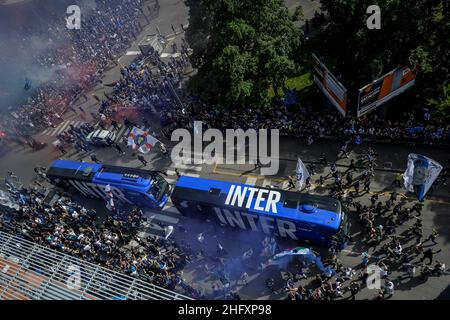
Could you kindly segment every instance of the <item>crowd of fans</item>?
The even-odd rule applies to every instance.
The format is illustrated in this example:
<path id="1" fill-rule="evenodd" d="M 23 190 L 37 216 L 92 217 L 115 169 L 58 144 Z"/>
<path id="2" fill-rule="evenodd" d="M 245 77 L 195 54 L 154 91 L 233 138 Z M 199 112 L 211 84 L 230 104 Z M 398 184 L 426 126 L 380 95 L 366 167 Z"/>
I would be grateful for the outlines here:
<path id="1" fill-rule="evenodd" d="M 142 210 L 135 208 L 131 210 L 118 212 L 114 215 L 101 218 L 94 209 L 87 209 L 74 201 L 66 194 L 62 195 L 56 203 L 50 205 L 45 199 L 45 192 L 34 187 L 26 189 L 14 190 L 19 206 L 16 210 L 0 209 L 0 230 L 11 234 L 15 234 L 23 238 L 73 256 L 137 277 L 163 287 L 180 291 L 194 297 L 199 297 L 199 292 L 191 287 L 183 278 L 182 270 L 186 263 L 197 258 L 186 244 L 178 245 L 172 241 L 157 237 L 139 238 L 137 234 L 139 228 L 146 220 L 142 215 Z M 135 246 L 129 246 L 133 241 Z"/>
<path id="2" fill-rule="evenodd" d="M 170 130 L 180 127 L 191 127 L 194 120 L 203 122 L 207 128 L 225 129 L 229 128 L 256 129 L 270 129 L 279 128 L 282 135 L 306 138 L 311 143 L 316 139 L 337 139 L 342 140 L 352 138 L 359 143 L 366 142 L 387 142 L 396 143 L 448 145 L 450 140 L 450 125 L 446 124 L 438 115 L 425 108 L 417 113 L 410 112 L 402 115 L 396 121 L 383 119 L 374 114 L 361 118 L 343 118 L 339 115 L 326 110 L 315 111 L 311 108 L 300 108 L 298 112 L 293 112 L 284 106 L 281 100 L 271 105 L 256 110 L 251 108 L 237 108 L 230 112 L 211 106 L 197 98 L 186 95 L 180 88 L 185 77 L 184 72 L 189 64 L 189 50 L 183 39 L 181 54 L 178 58 L 171 57 L 169 62 L 163 62 L 158 55 L 154 55 L 151 60 L 147 57 L 136 61 L 130 66 L 122 69 L 122 78 L 115 86 L 113 92 L 107 95 L 108 99 L 102 102 L 98 118 L 115 119 L 120 110 L 133 109 L 143 116 L 153 114 L 159 115 L 162 125 L 167 127 L 162 131 L 170 138 Z"/>
<path id="3" fill-rule="evenodd" d="M 114 86 L 112 92 L 106 94 L 107 99 L 101 102 L 101 106 L 99 110 L 98 118 L 106 122 L 111 119 L 123 118 L 130 113 L 137 113 L 144 117 L 151 115 L 161 115 L 161 123 L 164 124 L 168 123 L 168 116 L 164 113 L 169 113 L 178 107 L 175 99 L 178 89 L 181 85 L 184 75 L 183 71 L 189 64 L 187 46 L 183 44 L 181 48 L 181 54 L 178 58 L 171 57 L 167 62 L 163 62 L 155 50 L 151 55 L 137 59 L 128 67 L 123 67 L 121 70 L 122 77 Z"/>
<path id="4" fill-rule="evenodd" d="M 36 87 L 32 86 L 33 92 L 25 104 L 12 113 L 13 117 L 2 125 L 12 134 L 21 136 L 31 134 L 48 127 L 56 127 L 62 115 L 76 99 L 80 97 L 96 83 L 103 72 L 109 65 L 116 63 L 114 59 L 126 49 L 137 36 L 142 29 L 138 21 L 138 16 L 141 11 L 142 0 L 128 0 L 118 1 L 96 0 L 95 9 L 83 15 L 82 28 L 78 30 L 70 30 L 61 25 L 60 19 L 48 27 L 48 38 L 52 40 L 48 45 L 48 50 L 34 57 L 37 64 L 52 72 L 52 78 Z M 33 30 L 29 30 L 29 37 L 24 37 L 23 41 L 25 49 L 33 35 Z M 149 10 L 158 10 L 158 6 Z M 155 1 L 155 6 L 159 5 Z"/>
<path id="5" fill-rule="evenodd" d="M 194 120 L 203 121 L 207 127 L 218 128 L 267 129 L 280 129 L 280 134 L 304 138 L 341 140 L 351 137 L 367 142 L 409 143 L 414 144 L 421 143 L 441 145 L 448 145 L 450 140 L 450 126 L 442 121 L 437 115 L 432 117 L 428 111 L 423 111 L 423 120 L 411 113 L 404 114 L 401 121 L 391 121 L 379 118 L 375 115 L 370 115 L 359 119 L 355 118 L 343 118 L 338 114 L 327 111 L 312 111 L 310 107 L 302 109 L 298 112 L 290 112 L 281 103 L 258 110 L 247 108 L 240 110 L 235 110 L 231 113 L 213 110 L 205 104 L 196 102 L 200 107 L 185 108 L 189 111 L 179 109 L 177 112 L 172 112 L 171 120 L 175 121 L 180 125 L 187 126 Z"/>
<path id="6" fill-rule="evenodd" d="M 348 240 L 356 246 L 352 249 L 361 251 L 361 263 L 355 266 L 344 265 L 339 259 L 338 250 L 331 248 L 325 262 L 336 273 L 317 273 L 302 265 L 297 274 L 292 273 L 288 279 L 285 289 L 288 293 L 288 299 L 295 300 L 329 300 L 338 298 L 355 299 L 355 295 L 367 285 L 367 278 L 373 274 L 373 269 L 378 270 L 381 277 L 381 285 L 374 298 L 379 299 L 390 298 L 394 293 L 394 287 L 416 286 L 424 282 L 431 276 L 440 276 L 446 273 L 445 264 L 435 258 L 441 249 L 436 250 L 438 231 L 433 229 L 425 234 L 421 216 L 424 203 L 404 199 L 394 191 L 388 196 L 382 196 L 376 193 L 372 194 L 368 206 L 357 199 L 371 192 L 371 184 L 375 175 L 373 168 L 376 158 L 375 150 L 369 148 L 360 161 L 365 170 L 357 169 L 354 161 L 341 172 L 333 162 L 329 167 L 328 174 L 324 176 L 316 173 L 311 179 L 319 178 L 315 182 L 318 190 L 322 189 L 323 193 L 340 200 L 344 210 L 361 231 L 355 238 L 350 236 Z M 311 276 L 316 280 L 306 286 L 294 286 L 295 280 L 302 277 Z M 436 184 L 442 186 L 449 177 L 446 173 Z M 322 153 L 320 161 L 327 170 L 328 166 Z M 311 188 L 311 181 L 306 181 L 306 189 Z M 398 229 L 403 225 L 412 225 L 408 228 Z M 392 272 L 402 274 L 394 278 Z M 310 168 L 310 172 L 315 173 L 315 168 Z"/>

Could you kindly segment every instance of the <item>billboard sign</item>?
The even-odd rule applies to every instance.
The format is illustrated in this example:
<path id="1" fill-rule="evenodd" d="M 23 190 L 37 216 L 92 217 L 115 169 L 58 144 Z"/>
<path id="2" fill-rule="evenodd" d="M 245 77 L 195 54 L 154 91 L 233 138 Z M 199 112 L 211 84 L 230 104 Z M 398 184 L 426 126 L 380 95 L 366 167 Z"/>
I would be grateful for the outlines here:
<path id="1" fill-rule="evenodd" d="M 411 87 L 415 84 L 416 75 L 415 72 L 407 67 L 397 68 L 359 90 L 358 105 L 357 113 L 359 118 L 360 117 L 373 110 Z"/>
<path id="2" fill-rule="evenodd" d="M 312 54 L 314 66 L 314 81 L 321 90 L 330 101 L 337 109 L 341 114 L 345 116 L 347 111 L 347 90 L 336 78 L 320 60 L 315 54 Z"/>

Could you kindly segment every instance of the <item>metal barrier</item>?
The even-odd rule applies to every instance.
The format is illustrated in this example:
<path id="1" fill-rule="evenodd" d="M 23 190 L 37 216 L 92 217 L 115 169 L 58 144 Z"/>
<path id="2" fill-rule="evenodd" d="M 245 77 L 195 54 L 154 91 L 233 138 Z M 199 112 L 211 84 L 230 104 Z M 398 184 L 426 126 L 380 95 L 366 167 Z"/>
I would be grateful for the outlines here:
<path id="1" fill-rule="evenodd" d="M 36 244 L 16 236 L 0 232 L 0 300 L 7 300 L 193 300 L 191 298 L 141 280 L 82 260 Z"/>

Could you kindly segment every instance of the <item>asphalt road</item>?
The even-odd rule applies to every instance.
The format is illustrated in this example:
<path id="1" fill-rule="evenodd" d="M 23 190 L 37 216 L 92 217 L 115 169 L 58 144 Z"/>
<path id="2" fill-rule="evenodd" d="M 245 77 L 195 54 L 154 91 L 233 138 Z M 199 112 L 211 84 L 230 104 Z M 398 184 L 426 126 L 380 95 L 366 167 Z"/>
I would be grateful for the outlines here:
<path id="1" fill-rule="evenodd" d="M 240 260 L 243 252 L 256 246 L 263 238 L 261 234 L 235 231 L 218 228 L 206 223 L 182 217 L 170 203 L 161 213 L 148 212 L 149 225 L 142 230 L 142 235 L 161 235 L 164 229 L 158 224 L 175 225 L 174 239 L 187 240 L 197 249 L 202 249 L 213 256 L 218 241 L 229 251 L 228 267 L 231 271 L 232 286 L 243 298 L 266 299 L 284 299 L 285 294 L 275 295 L 270 293 L 263 283 L 269 277 L 274 277 L 277 281 L 277 285 L 281 285 L 282 270 L 275 268 L 268 268 L 262 272 L 257 269 L 260 258 L 256 258 L 245 266 Z M 329 162 L 335 161 L 339 147 L 338 143 L 330 141 L 319 141 L 308 147 L 303 139 L 282 138 L 280 149 L 280 170 L 276 176 L 267 177 L 261 176 L 259 171 L 252 171 L 253 165 L 176 165 L 156 151 L 147 156 L 149 163 L 148 169 L 163 170 L 168 172 L 168 181 L 172 184 L 176 183 L 175 167 L 184 175 L 252 184 L 259 186 L 274 185 L 282 188 L 286 186 L 286 176 L 294 174 L 297 155 L 307 162 L 318 161 L 319 153 L 325 152 Z M 444 163 L 448 158 L 448 150 L 427 146 L 412 147 L 403 145 L 369 144 L 365 143 L 352 149 L 350 156 L 356 159 L 363 150 L 371 146 L 380 154 L 372 191 L 380 194 L 382 200 L 394 189 L 391 185 L 395 172 L 405 170 L 407 153 L 414 152 L 424 154 Z M 450 223 L 448 213 L 450 205 L 449 198 L 450 194 L 448 185 L 437 189 L 426 201 L 422 215 L 425 235 L 426 238 L 434 226 L 439 233 L 437 246 L 443 250 L 435 257 L 448 265 L 449 260 Z M 50 145 L 41 151 L 34 152 L 23 146 L 12 146 L 8 152 L 0 156 L 0 175 L 4 177 L 9 170 L 19 175 L 26 184 L 34 179 L 33 167 L 37 165 L 47 166 L 62 155 Z M 432 277 L 423 282 L 417 278 L 410 280 L 398 280 L 401 273 L 394 271 L 390 277 L 396 285 L 396 292 L 392 299 L 422 299 L 449 298 L 448 286 L 450 282 L 450 276 Z M 136 42 L 148 34 L 156 33 L 156 26 L 172 41 L 178 41 L 184 34 L 172 35 L 171 23 L 175 26 L 187 23 L 187 10 L 182 1 L 169 0 L 161 2 L 159 17 L 149 23 Z M 354 243 L 338 256 L 344 265 L 354 267 L 361 263 L 360 253 L 369 249 L 372 263 L 378 259 L 373 250 L 368 248 L 365 240 L 359 232 L 358 222 L 354 222 L 351 232 L 354 236 Z M 211 293 L 211 284 L 218 280 L 204 272 L 205 260 L 189 265 L 185 270 L 185 278 L 203 289 L 207 293 Z M 134 167 L 141 167 L 141 163 L 131 156 L 130 150 L 123 156 L 110 149 L 99 149 L 95 151 L 99 159 L 104 163 Z M 56 133 L 65 129 L 71 123 L 75 125 L 82 121 L 90 121 L 89 116 L 70 112 L 64 116 L 64 122 L 54 129 L 40 134 L 39 139 L 50 143 L 54 141 Z M 103 82 L 110 83 L 119 80 L 119 67 L 114 67 L 104 75 Z M 88 94 L 88 102 L 80 101 L 79 105 L 88 110 L 96 110 L 95 98 Z M 248 286 L 237 285 L 236 280 L 244 270 L 250 274 Z M 89 154 L 76 154 L 71 150 L 64 158 L 89 160 Z M 370 299 L 375 296 L 375 292 L 365 289 L 357 295 L 358 299 Z M 102 203 L 86 199 L 86 204 L 102 210 Z M 91 93 L 100 97 L 106 88 L 98 85 Z M 328 168 L 317 167 L 318 172 L 313 178 L 314 182 L 320 174 L 328 174 Z M 340 171 L 344 171 L 349 159 L 337 161 Z M 287 241 L 280 241 L 280 246 L 286 248 L 300 245 Z M 133 55 L 125 55 L 119 62 L 127 65 L 131 60 Z M 400 196 L 412 205 L 414 201 L 412 195 L 405 194 Z M 371 194 L 365 194 L 356 200 L 366 204 Z M 120 128 L 117 141 L 128 133 L 124 128 Z M 411 220 L 398 229 L 400 234 L 411 225 Z M 315 185 L 311 193 L 323 194 L 323 190 Z M 206 240 L 201 244 L 196 238 L 201 232 Z M 299 282 L 307 286 L 313 279 L 309 277 Z M 309 4 L 311 9 L 318 1 L 299 1 Z M 155 123 L 151 129 L 156 131 L 160 125 Z M 290 7 L 299 2 L 287 1 Z M 188 228 L 188 232 L 182 232 L 181 226 Z M 129 51 L 136 51 L 136 43 Z M 296 266 L 292 265 L 289 269 L 294 270 Z M 322 253 L 321 248 L 314 248 Z M 405 193 L 401 189 L 397 189 L 401 193 Z"/>

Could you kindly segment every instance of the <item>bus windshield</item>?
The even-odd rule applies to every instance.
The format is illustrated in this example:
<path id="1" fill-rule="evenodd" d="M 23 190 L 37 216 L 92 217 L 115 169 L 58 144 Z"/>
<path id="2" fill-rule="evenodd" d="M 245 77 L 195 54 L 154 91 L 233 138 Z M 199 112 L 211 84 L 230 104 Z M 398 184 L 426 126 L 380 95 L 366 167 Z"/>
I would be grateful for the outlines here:
<path id="1" fill-rule="evenodd" d="M 152 177 L 154 181 L 153 185 L 149 188 L 148 193 L 152 195 L 154 195 L 153 196 L 157 202 L 161 201 L 168 188 L 168 182 L 159 175 L 155 173 Z"/>

